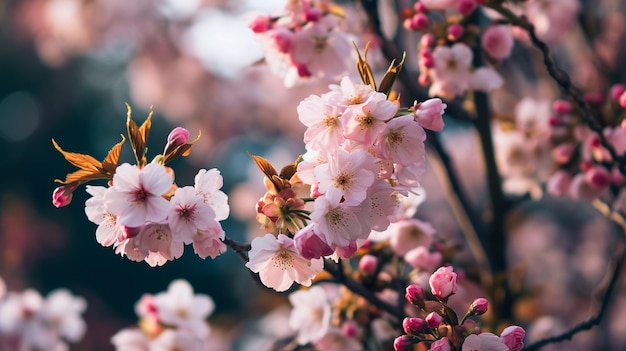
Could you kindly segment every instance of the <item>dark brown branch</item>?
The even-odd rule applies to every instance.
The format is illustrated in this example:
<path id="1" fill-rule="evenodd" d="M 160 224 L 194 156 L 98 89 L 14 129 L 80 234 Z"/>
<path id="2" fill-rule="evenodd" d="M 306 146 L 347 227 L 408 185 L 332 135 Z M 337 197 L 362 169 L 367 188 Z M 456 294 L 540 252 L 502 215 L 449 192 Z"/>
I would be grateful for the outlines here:
<path id="1" fill-rule="evenodd" d="M 242 259 L 244 262 L 248 262 L 248 257 L 247 253 L 251 250 L 251 245 L 246 243 L 240 243 L 233 240 L 227 237 L 225 237 L 223 241 L 226 245 L 233 249 Z"/>
<path id="2" fill-rule="evenodd" d="M 622 174 L 626 175 L 626 158 L 622 155 L 618 155 L 612 145 L 607 141 L 602 132 L 603 126 L 593 115 L 589 105 L 584 99 L 578 88 L 574 86 L 568 74 L 560 68 L 558 66 L 552 57 L 549 46 L 545 42 L 538 38 L 533 24 L 529 22 L 525 16 L 518 16 L 506 8 L 498 4 L 491 3 L 487 5 L 501 14 L 513 25 L 522 28 L 528 33 L 532 43 L 535 47 L 541 51 L 544 65 L 552 78 L 565 93 L 575 101 L 578 106 L 583 112 L 585 121 L 588 127 L 597 134 L 600 142 L 603 147 L 608 150 L 612 158 L 619 166 L 618 168 Z"/>
<path id="3" fill-rule="evenodd" d="M 395 317 L 398 321 L 402 321 L 406 316 L 402 308 L 397 306 L 394 306 L 382 300 L 375 295 L 373 291 L 370 290 L 360 283 L 352 279 L 348 276 L 344 274 L 343 270 L 340 265 L 329 259 L 325 259 L 324 268 L 328 273 L 330 273 L 337 282 L 343 285 L 351 291 L 359 295 L 365 299 L 371 304 L 382 311 L 386 312 Z"/>

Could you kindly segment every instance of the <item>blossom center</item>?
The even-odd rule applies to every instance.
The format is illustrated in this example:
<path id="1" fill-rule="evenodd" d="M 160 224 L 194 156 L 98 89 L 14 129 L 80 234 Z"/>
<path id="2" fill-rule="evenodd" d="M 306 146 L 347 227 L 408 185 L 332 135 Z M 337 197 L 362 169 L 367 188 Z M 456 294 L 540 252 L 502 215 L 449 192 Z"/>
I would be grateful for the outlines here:
<path id="1" fill-rule="evenodd" d="M 345 173 L 341 173 L 336 179 L 335 177 L 335 187 L 339 188 L 340 187 L 344 189 L 348 187 L 349 187 L 352 182 L 350 175 Z"/>
<path id="2" fill-rule="evenodd" d="M 293 257 L 287 249 L 281 248 L 276 253 L 272 258 L 272 262 L 274 266 L 275 267 L 280 269 L 284 271 L 288 268 L 293 267 Z"/>
<path id="3" fill-rule="evenodd" d="M 325 37 L 316 37 L 312 40 L 314 40 L 314 48 L 317 53 L 320 53 L 324 51 L 324 50 L 327 46 L 327 38 Z"/>
<path id="4" fill-rule="evenodd" d="M 323 121 L 323 123 L 324 127 L 329 128 L 336 127 L 337 125 L 337 120 L 338 116 L 334 115 L 331 115 L 327 114 Z"/>

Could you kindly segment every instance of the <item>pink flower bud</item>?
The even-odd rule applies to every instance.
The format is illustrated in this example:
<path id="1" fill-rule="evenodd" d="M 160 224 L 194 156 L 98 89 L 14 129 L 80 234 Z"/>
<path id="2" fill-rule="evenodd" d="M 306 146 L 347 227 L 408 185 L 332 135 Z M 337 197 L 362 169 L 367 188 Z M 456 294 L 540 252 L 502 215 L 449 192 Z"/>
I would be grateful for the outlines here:
<path id="1" fill-rule="evenodd" d="M 626 109 L 626 91 L 622 93 L 619 99 L 619 103 L 622 108 Z"/>
<path id="2" fill-rule="evenodd" d="M 306 65 L 307 64 L 299 63 L 293 63 L 295 67 L 297 70 L 298 76 L 302 78 L 308 78 L 312 76 L 312 74 Z"/>
<path id="3" fill-rule="evenodd" d="M 443 337 L 443 338 L 437 340 L 432 343 L 429 350 L 432 351 L 449 351 L 451 350 L 450 343 L 447 337 Z"/>
<path id="4" fill-rule="evenodd" d="M 444 128 L 444 122 L 442 117 L 447 106 L 447 104 L 443 103 L 441 99 L 437 98 L 433 98 L 425 101 L 420 104 L 415 111 L 415 118 L 418 123 L 424 128 L 439 132 Z"/>
<path id="5" fill-rule="evenodd" d="M 269 16 L 264 15 L 260 15 L 260 16 L 255 17 L 248 26 L 254 33 L 263 33 L 267 31 L 271 28 L 271 20 Z"/>
<path id="6" fill-rule="evenodd" d="M 429 281 L 429 286 L 430 284 L 432 294 L 439 299 L 445 299 L 456 292 L 457 288 L 456 283 L 457 274 L 453 270 L 453 266 L 444 266 L 446 267 L 441 267 L 430 276 Z"/>
<path id="7" fill-rule="evenodd" d="M 367 254 L 362 257 L 359 261 L 358 266 L 359 269 L 369 275 L 373 275 L 376 272 L 378 264 L 378 257 L 371 255 Z"/>
<path id="8" fill-rule="evenodd" d="M 172 152 L 179 146 L 184 144 L 188 142 L 189 138 L 189 134 L 188 130 L 182 127 L 175 127 L 170 133 L 167 138 L 167 144 L 163 153 L 165 155 L 166 155 Z"/>
<path id="9" fill-rule="evenodd" d="M 614 101 L 619 102 L 619 100 L 622 94 L 626 91 L 626 87 L 622 84 L 614 84 L 610 89 L 609 95 L 611 100 Z"/>
<path id="10" fill-rule="evenodd" d="M 414 337 L 410 335 L 401 335 L 395 339 L 393 344 L 394 348 L 395 351 L 409 351 L 413 344 L 414 344 L 418 342 L 417 338 Z"/>
<path id="11" fill-rule="evenodd" d="M 479 316 L 480 315 L 485 314 L 488 308 L 488 300 L 484 298 L 478 298 L 474 300 L 470 306 L 469 311 L 470 309 L 470 314 Z"/>
<path id="12" fill-rule="evenodd" d="M 407 334 L 418 335 L 416 334 L 424 333 L 426 329 L 426 325 L 423 319 L 419 318 L 416 318 L 408 317 L 403 320 L 402 324 L 404 332 Z"/>
<path id="13" fill-rule="evenodd" d="M 435 40 L 434 36 L 430 33 L 426 33 L 421 36 L 419 44 L 419 47 L 424 48 L 428 48 L 433 46 L 435 42 Z"/>
<path id="14" fill-rule="evenodd" d="M 421 72 L 418 78 L 418 83 L 422 86 L 426 86 L 430 85 L 431 82 L 428 72 Z"/>
<path id="15" fill-rule="evenodd" d="M 349 321 L 345 321 L 342 325 L 341 331 L 343 335 L 349 338 L 353 338 L 357 336 L 359 328 L 356 322 L 352 320 L 347 320 Z"/>
<path id="16" fill-rule="evenodd" d="M 424 5 L 424 4 L 418 1 L 414 5 L 414 10 L 417 12 L 427 12 L 428 10 Z"/>
<path id="17" fill-rule="evenodd" d="M 312 8 L 307 8 L 304 12 L 305 21 L 308 22 L 315 22 L 319 20 L 321 18 L 322 14 L 322 10 L 318 8 L 314 7 Z"/>
<path id="18" fill-rule="evenodd" d="M 470 14 L 476 9 L 477 5 L 476 0 L 459 0 L 457 3 L 456 8 L 459 13 L 465 16 L 469 15 Z"/>
<path id="19" fill-rule="evenodd" d="M 426 308 L 425 307 L 425 295 L 423 289 L 417 285 L 413 284 L 407 286 L 405 296 L 406 300 L 410 303 L 417 306 L 422 309 Z"/>
<path id="20" fill-rule="evenodd" d="M 498 60 L 504 59 L 510 56 L 512 50 L 514 45 L 513 35 L 509 25 L 492 25 L 487 27 L 483 35 L 481 43 L 483 48 L 487 53 L 491 57 Z"/>
<path id="21" fill-rule="evenodd" d="M 500 337 L 503 343 L 508 347 L 510 351 L 520 351 L 524 345 L 523 341 L 525 334 L 525 330 L 518 326 L 510 326 L 505 328 L 501 334 Z"/>
<path id="22" fill-rule="evenodd" d="M 610 180 L 610 173 L 605 167 L 601 166 L 593 166 L 585 172 L 585 177 L 588 183 L 598 189 L 603 189 L 609 186 Z"/>
<path id="23" fill-rule="evenodd" d="M 416 13 L 411 19 L 410 25 L 410 29 L 418 31 L 425 30 L 428 28 L 429 24 L 429 20 L 428 16 L 423 13 Z"/>
<path id="24" fill-rule="evenodd" d="M 437 313 L 435 312 L 431 312 L 426 316 L 425 321 L 430 329 L 434 329 L 439 327 L 439 326 L 443 321 L 443 317 Z"/>
<path id="25" fill-rule="evenodd" d="M 322 240 L 318 233 L 316 233 L 314 224 L 310 224 L 305 227 L 297 231 L 293 239 L 296 249 L 300 254 L 302 256 L 307 259 L 317 259 L 323 256 L 333 255 L 334 249 L 328 245 L 325 241 Z"/>
<path id="26" fill-rule="evenodd" d="M 447 36 L 450 41 L 456 41 L 461 38 L 464 32 L 464 29 L 462 25 L 458 24 L 453 24 L 448 27 L 447 32 Z"/>
<path id="27" fill-rule="evenodd" d="M 72 182 L 58 187 L 53 191 L 52 202 L 55 207 L 59 208 L 67 205 L 71 202 L 73 195 L 73 191 L 78 187 L 79 183 L 77 182 Z"/>
<path id="28" fill-rule="evenodd" d="M 273 42 L 277 50 L 282 53 L 288 53 L 292 50 L 293 44 L 294 33 L 290 30 L 286 28 L 281 27 L 273 30 L 267 35 Z"/>
<path id="29" fill-rule="evenodd" d="M 555 112 L 559 114 L 565 114 L 570 113 L 572 109 L 571 105 L 568 101 L 564 100 L 557 100 L 553 102 L 552 107 Z"/>

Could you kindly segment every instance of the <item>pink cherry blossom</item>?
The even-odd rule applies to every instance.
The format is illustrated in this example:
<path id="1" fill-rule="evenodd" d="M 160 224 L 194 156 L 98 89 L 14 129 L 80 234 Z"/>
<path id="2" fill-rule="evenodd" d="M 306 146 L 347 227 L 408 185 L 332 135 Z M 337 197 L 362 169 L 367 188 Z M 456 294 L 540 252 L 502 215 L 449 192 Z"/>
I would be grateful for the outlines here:
<path id="1" fill-rule="evenodd" d="M 206 230 L 215 218 L 215 214 L 209 204 L 205 203 L 203 196 L 199 195 L 194 187 L 187 186 L 182 188 L 178 188 L 173 196 L 170 200 L 170 210 L 168 218 L 168 222 L 176 240 L 181 241 L 187 244 L 191 243 L 198 230 Z"/>
<path id="2" fill-rule="evenodd" d="M 503 343 L 508 347 L 510 351 L 520 351 L 524 346 L 523 340 L 526 333 L 524 329 L 518 326 L 509 326 L 503 330 L 500 336 Z"/>
<path id="3" fill-rule="evenodd" d="M 444 122 L 442 117 L 447 104 L 443 103 L 441 99 L 437 98 L 432 98 L 420 103 L 414 113 L 416 120 L 421 127 L 438 132 L 443 130 L 444 126 Z"/>
<path id="4" fill-rule="evenodd" d="M 491 333 L 481 333 L 477 335 L 473 333 L 467 337 L 463 343 L 462 347 L 462 351 L 509 351 L 509 348 L 501 341 L 499 337 Z"/>
<path id="5" fill-rule="evenodd" d="M 160 320 L 163 324 L 175 327 L 179 330 L 183 330 L 198 338 L 205 338 L 209 333 L 209 327 L 206 320 L 213 311 L 215 307 L 213 300 L 207 295 L 201 294 L 195 294 L 191 285 L 185 280 L 180 279 L 171 282 L 168 287 L 167 291 L 155 295 L 153 301 Z"/>
<path id="6" fill-rule="evenodd" d="M 436 231 L 429 223 L 414 219 L 407 219 L 396 223 L 391 224 L 388 229 L 391 233 L 390 240 L 390 247 L 398 256 L 403 256 L 408 252 L 413 249 L 420 246 L 429 247 L 433 241 L 434 234 Z"/>
<path id="7" fill-rule="evenodd" d="M 312 221 L 316 224 L 316 230 L 328 245 L 333 246 L 346 246 L 357 239 L 366 238 L 370 231 L 365 224 L 369 213 L 369 209 L 362 205 L 352 206 L 345 203 L 340 203 L 339 199 L 332 200 L 325 196 L 321 196 L 316 199 L 314 203 L 314 210 L 310 216 Z"/>
<path id="8" fill-rule="evenodd" d="M 433 50 L 432 55 L 436 66 L 428 72 L 433 83 L 429 91 L 430 96 L 438 95 L 446 99 L 450 99 L 463 94 L 469 88 L 470 72 L 470 66 L 472 61 L 473 55 L 469 47 L 462 43 L 456 43 L 450 47 L 446 46 L 438 46 Z"/>
<path id="9" fill-rule="evenodd" d="M 375 93 L 370 86 L 357 82 L 352 81 L 348 76 L 344 76 L 341 80 L 339 85 L 329 85 L 331 91 L 322 97 L 330 103 L 344 108 L 350 105 L 354 105 L 363 103 L 369 99 L 370 95 L 375 94 Z"/>
<path id="10" fill-rule="evenodd" d="M 202 195 L 205 203 L 209 204 L 215 213 L 215 220 L 220 221 L 224 220 L 229 216 L 230 210 L 228 203 L 228 197 L 221 189 L 223 185 L 223 178 L 219 170 L 214 168 L 208 170 L 204 169 L 199 170 L 194 179 L 194 187 L 198 194 Z"/>
<path id="11" fill-rule="evenodd" d="M 169 191 L 173 182 L 172 178 L 166 171 L 164 166 L 157 164 L 149 164 L 140 169 L 136 166 L 125 163 L 118 167 L 114 176 L 112 190 L 107 192 L 105 197 L 107 209 L 112 213 L 118 216 L 118 220 L 121 224 L 132 227 L 137 227 L 149 222 L 160 222 L 167 217 L 169 202 L 161 196 Z"/>
<path id="12" fill-rule="evenodd" d="M 370 220 L 371 229 L 377 231 L 382 231 L 388 228 L 391 222 L 395 222 L 402 214 L 402 209 L 401 196 L 387 181 L 381 180 L 376 180 L 372 186 L 368 189 L 367 197 L 370 201 L 371 205 Z"/>
<path id="13" fill-rule="evenodd" d="M 483 48 L 487 53 L 491 57 L 499 60 L 504 59 L 510 56 L 514 44 L 512 31 L 508 25 L 490 25 L 485 30 L 483 34 L 481 43 Z"/>
<path id="14" fill-rule="evenodd" d="M 181 330 L 176 330 L 166 329 L 150 342 L 150 351 L 155 350 L 174 350 L 197 351 L 204 351 L 202 339 Z"/>
<path id="15" fill-rule="evenodd" d="M 377 155 L 382 158 L 388 159 L 397 164 L 403 165 L 420 164 L 425 163 L 425 147 L 424 142 L 426 138 L 426 134 L 422 127 L 415 121 L 413 116 L 409 115 L 398 117 L 386 123 L 386 127 L 380 136 L 376 144 Z"/>
<path id="16" fill-rule="evenodd" d="M 313 277 L 323 269 L 323 259 L 317 259 L 309 260 L 299 255 L 291 238 L 281 234 L 276 237 L 269 233 L 264 236 L 255 238 L 251 244 L 251 249 L 249 253 L 249 262 L 245 265 L 253 272 L 258 273 L 262 283 L 267 286 L 279 292 L 287 290 L 295 282 L 305 286 L 309 286 Z"/>
<path id="17" fill-rule="evenodd" d="M 453 270 L 453 266 L 444 266 L 446 267 L 441 267 L 430 276 L 429 280 L 429 284 L 431 288 L 433 295 L 439 299 L 445 299 L 456 292 L 457 288 L 456 282 L 457 274 Z"/>
<path id="18" fill-rule="evenodd" d="M 135 248 L 141 252 L 145 257 L 146 262 L 152 266 L 162 265 L 166 262 L 180 257 L 183 252 L 183 242 L 180 240 L 175 240 L 174 236 L 170 228 L 167 224 L 152 223 L 143 227 L 138 235 L 132 239 Z"/>
<path id="19" fill-rule="evenodd" d="M 386 96 L 381 93 L 372 93 L 365 102 L 361 104 L 348 106 L 341 118 L 344 124 L 344 136 L 348 139 L 356 141 L 365 145 L 371 145 L 387 126 L 385 122 L 394 117 L 398 110 L 398 106 L 394 102 L 388 101 Z"/>
<path id="20" fill-rule="evenodd" d="M 198 230 L 196 234 L 193 238 L 193 244 L 194 252 L 201 258 L 209 257 L 214 258 L 226 252 L 227 248 L 223 241 L 225 237 L 225 233 L 220 223 L 214 220 L 207 229 L 202 230 Z"/>
<path id="21" fill-rule="evenodd" d="M 297 108 L 299 120 L 308 128 L 304 134 L 304 139 L 307 149 L 314 149 L 325 148 L 329 150 L 336 149 L 342 144 L 345 139 L 343 135 L 343 124 L 340 118 L 344 110 L 337 105 L 326 102 L 317 95 L 312 95 L 300 102 Z"/>
<path id="22" fill-rule="evenodd" d="M 297 340 L 299 345 L 304 345 L 310 342 L 315 342 L 325 335 L 331 325 L 332 312 L 329 297 L 323 287 L 317 285 L 305 290 L 299 290 L 289 295 L 289 300 L 293 308 L 290 315 L 289 322 L 289 326 L 297 332 Z"/>
<path id="23" fill-rule="evenodd" d="M 92 197 L 85 202 L 85 212 L 89 220 L 98 225 L 96 232 L 96 238 L 97 242 L 106 247 L 113 245 L 117 240 L 122 238 L 125 235 L 123 226 L 117 221 L 117 216 L 107 211 L 107 207 L 105 205 L 105 192 L 107 192 L 109 188 L 87 185 L 86 190 Z"/>
<path id="24" fill-rule="evenodd" d="M 314 169 L 316 179 L 319 184 L 319 191 L 332 199 L 340 200 L 342 196 L 347 204 L 359 204 L 365 199 L 368 189 L 373 183 L 379 168 L 374 157 L 365 150 L 357 150 L 350 152 L 339 149 L 333 157 L 329 159 L 329 162 L 318 166 Z"/>
<path id="25" fill-rule="evenodd" d="M 303 228 L 297 231 L 293 239 L 297 250 L 305 259 L 317 259 L 323 256 L 333 255 L 334 249 L 325 242 L 316 231 L 316 227 L 313 221 Z"/>
<path id="26" fill-rule="evenodd" d="M 404 255 L 404 259 L 411 267 L 419 269 L 428 272 L 432 271 L 441 264 L 442 258 L 441 253 L 437 252 L 431 253 L 425 246 L 419 246 L 409 251 Z"/>

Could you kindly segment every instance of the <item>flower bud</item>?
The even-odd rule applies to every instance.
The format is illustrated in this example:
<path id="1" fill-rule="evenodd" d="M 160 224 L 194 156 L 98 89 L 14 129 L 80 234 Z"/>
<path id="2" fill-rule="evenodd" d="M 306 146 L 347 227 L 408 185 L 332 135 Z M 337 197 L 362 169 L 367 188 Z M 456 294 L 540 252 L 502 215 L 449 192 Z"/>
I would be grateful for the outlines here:
<path id="1" fill-rule="evenodd" d="M 450 25 L 447 30 L 447 36 L 450 41 L 456 41 L 460 39 L 464 32 L 464 29 L 462 25 L 458 24 L 454 24 Z"/>
<path id="2" fill-rule="evenodd" d="M 432 98 L 423 102 L 416 108 L 415 113 L 415 118 L 418 123 L 421 127 L 432 130 L 437 132 L 442 131 L 445 125 L 442 117 L 447 106 L 447 104 L 443 103 L 441 99 L 437 98 Z"/>
<path id="3" fill-rule="evenodd" d="M 568 101 L 564 100 L 557 100 L 553 102 L 552 106 L 553 110 L 559 114 L 565 114 L 570 113 L 572 109 L 571 105 Z"/>
<path id="4" fill-rule="evenodd" d="M 401 335 L 395 339 L 393 344 L 394 346 L 394 350 L 397 351 L 406 351 L 410 350 L 411 346 L 419 341 L 414 337 L 410 335 Z"/>
<path id="5" fill-rule="evenodd" d="M 457 3 L 456 8 L 459 13 L 465 16 L 469 15 L 470 14 L 476 9 L 477 5 L 476 0 L 459 0 Z"/>
<path id="6" fill-rule="evenodd" d="M 419 308 L 424 309 L 425 307 L 425 295 L 423 289 L 417 285 L 413 284 L 407 286 L 405 297 L 407 301 L 414 305 L 418 306 Z"/>
<path id="7" fill-rule="evenodd" d="M 334 249 L 327 244 L 315 231 L 315 225 L 310 224 L 305 227 L 297 231 L 293 239 L 296 249 L 300 254 L 302 256 L 307 259 L 317 259 L 323 256 L 333 255 Z"/>
<path id="8" fill-rule="evenodd" d="M 619 99 L 619 103 L 622 108 L 626 109 L 626 91 L 622 93 Z"/>
<path id="9" fill-rule="evenodd" d="M 309 8 L 305 9 L 304 14 L 306 23 L 307 22 L 315 22 L 319 20 L 321 18 L 322 14 L 322 10 L 316 7 L 311 7 L 313 8 Z"/>
<path id="10" fill-rule="evenodd" d="M 188 142 L 189 138 L 189 134 L 188 130 L 182 127 L 175 127 L 169 134 L 167 138 L 167 144 L 163 153 L 163 155 L 167 155 L 175 150 L 179 146 L 184 144 Z"/>
<path id="11" fill-rule="evenodd" d="M 426 316 L 425 321 L 430 329 L 434 329 L 439 327 L 439 326 L 443 321 L 443 317 L 437 313 L 435 312 L 431 312 Z"/>
<path id="12" fill-rule="evenodd" d="M 411 18 L 410 25 L 410 29 L 418 31 L 425 30 L 428 28 L 429 24 L 429 20 L 428 16 L 422 13 L 417 13 Z"/>
<path id="13" fill-rule="evenodd" d="M 457 274 L 453 270 L 453 266 L 444 266 L 446 267 L 441 267 L 430 276 L 429 280 L 429 284 L 431 288 L 433 295 L 439 299 L 445 299 L 456 292 L 457 288 L 456 283 Z"/>
<path id="14" fill-rule="evenodd" d="M 55 207 L 59 208 L 67 205 L 71 202 L 74 190 L 78 187 L 79 183 L 77 182 L 71 182 L 71 183 L 60 186 L 56 188 L 53 192 L 52 202 Z"/>
<path id="15" fill-rule="evenodd" d="M 426 329 L 426 325 L 424 320 L 420 318 L 410 317 L 408 317 L 403 320 L 402 325 L 404 330 L 406 334 L 410 334 L 415 335 L 419 334 L 424 333 Z"/>
<path id="16" fill-rule="evenodd" d="M 503 343 L 508 347 L 510 351 L 520 351 L 524 345 L 523 341 L 525 334 L 525 330 L 518 326 L 510 326 L 505 328 L 501 334 L 500 337 Z"/>
<path id="17" fill-rule="evenodd" d="M 610 89 L 609 95 L 611 100 L 619 102 L 621 95 L 626 91 L 626 87 L 622 84 L 614 84 Z"/>
<path id="18" fill-rule="evenodd" d="M 487 312 L 488 306 L 488 300 L 484 298 L 477 298 L 471 304 L 468 312 L 472 315 L 476 315 L 478 316 L 483 314 Z"/>
<path id="19" fill-rule="evenodd" d="M 255 17 L 248 26 L 254 33 L 263 33 L 267 31 L 271 28 L 271 20 L 269 16 L 265 15 L 262 15 Z"/>
<path id="20" fill-rule="evenodd" d="M 347 320 L 349 321 L 345 321 L 342 325 L 341 331 L 343 335 L 349 338 L 353 338 L 357 336 L 359 328 L 357 323 L 356 322 L 352 320 Z"/>
<path id="21" fill-rule="evenodd" d="M 368 275 L 372 275 L 376 272 L 378 264 L 378 259 L 376 256 L 368 254 L 369 255 L 365 255 L 359 260 L 358 267 L 359 269 Z"/>
<path id="22" fill-rule="evenodd" d="M 417 12 L 427 12 L 428 10 L 424 5 L 424 4 L 418 1 L 414 5 L 414 10 Z"/>

